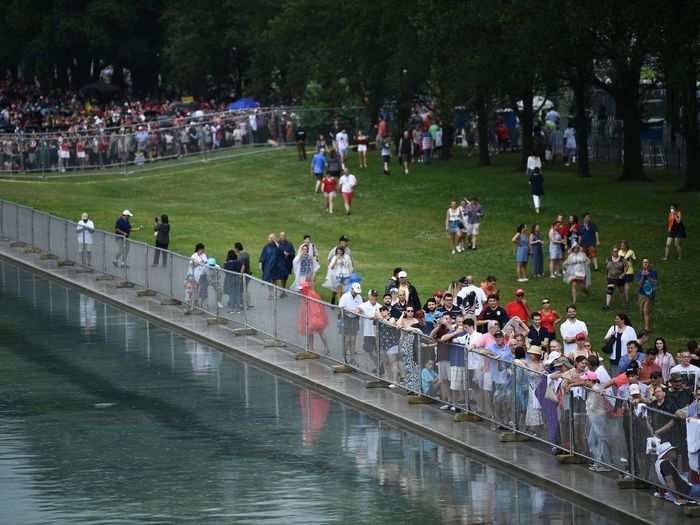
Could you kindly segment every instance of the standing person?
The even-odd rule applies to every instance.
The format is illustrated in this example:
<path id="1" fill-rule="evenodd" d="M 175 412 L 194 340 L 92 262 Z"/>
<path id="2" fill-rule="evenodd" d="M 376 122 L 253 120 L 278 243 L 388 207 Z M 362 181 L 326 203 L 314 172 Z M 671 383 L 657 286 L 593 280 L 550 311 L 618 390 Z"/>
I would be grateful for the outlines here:
<path id="1" fill-rule="evenodd" d="M 608 354 L 612 370 L 614 375 L 616 374 L 621 358 L 627 355 L 627 345 L 631 342 L 636 342 L 637 338 L 636 332 L 632 326 L 629 317 L 624 313 L 619 313 L 615 316 L 613 325 L 611 325 L 606 334 L 603 341 L 604 345 L 603 351 Z"/>
<path id="2" fill-rule="evenodd" d="M 381 141 L 381 147 L 380 152 L 383 163 L 383 172 L 386 177 L 390 175 L 389 165 L 390 167 L 391 153 L 391 144 L 388 138 Z"/>
<path id="3" fill-rule="evenodd" d="M 682 221 L 682 216 L 681 211 L 676 204 L 671 204 L 667 220 L 667 234 L 664 258 L 661 260 L 665 261 L 669 259 L 670 249 L 672 244 L 675 246 L 679 261 L 682 255 L 681 242 L 682 239 L 686 238 L 686 232 L 685 227 Z"/>
<path id="4" fill-rule="evenodd" d="M 336 190 L 338 181 L 328 173 L 326 173 L 323 178 L 321 182 L 324 199 L 324 205 L 325 209 L 329 214 L 333 214 L 333 202 L 336 195 Z"/>
<path id="5" fill-rule="evenodd" d="M 323 148 L 319 148 L 317 152 L 312 159 L 311 168 L 312 176 L 316 179 L 315 188 L 314 192 L 319 193 L 321 186 L 321 181 L 323 177 L 326 170 L 326 165 L 327 163 Z"/>
<path id="6" fill-rule="evenodd" d="M 484 213 L 483 208 L 476 196 L 472 196 L 471 200 L 467 200 L 467 206 L 466 215 L 467 221 L 465 224 L 465 234 L 468 245 L 473 250 L 477 250 L 477 240 L 480 229 L 480 223 Z"/>
<path id="7" fill-rule="evenodd" d="M 432 159 L 433 139 L 432 135 L 428 129 L 423 129 L 421 136 L 421 148 L 423 152 L 423 164 L 430 164 Z"/>
<path id="8" fill-rule="evenodd" d="M 670 380 L 671 370 L 676 364 L 676 362 L 673 356 L 667 347 L 665 339 L 662 336 L 655 339 L 655 348 L 657 351 L 657 355 L 654 362 L 661 368 L 663 382 L 666 383 Z"/>
<path id="9" fill-rule="evenodd" d="M 590 266 L 590 261 L 578 244 L 574 244 L 567 258 L 563 263 L 564 273 L 563 280 L 570 285 L 571 289 L 572 304 L 576 304 L 577 289 L 581 286 L 586 294 L 590 294 L 591 277 Z"/>
<path id="10" fill-rule="evenodd" d="M 309 252 L 309 244 L 302 244 L 293 260 L 293 270 L 295 278 L 292 289 L 296 290 L 300 290 L 304 282 L 314 284 L 316 272 L 321 268 L 318 262 Z"/>
<path id="11" fill-rule="evenodd" d="M 378 373 L 379 365 L 376 321 L 382 318 L 379 312 L 381 305 L 377 300 L 378 294 L 377 290 L 372 289 L 368 291 L 367 300 L 359 306 L 359 312 L 362 316 L 360 322 L 362 330 L 363 340 L 363 349 L 368 355 L 374 366 L 373 374 Z"/>
<path id="12" fill-rule="evenodd" d="M 322 286 L 332 290 L 331 304 L 334 304 L 337 297 L 341 297 L 353 271 L 352 259 L 343 247 L 339 245 L 335 249 L 335 253 L 330 259 L 327 272 L 326 279 Z"/>
<path id="13" fill-rule="evenodd" d="M 551 279 L 562 276 L 562 260 L 565 241 L 560 232 L 561 222 L 557 220 L 551 225 L 548 235 L 549 239 L 550 275 Z"/>
<path id="14" fill-rule="evenodd" d="M 511 240 L 516 246 L 516 266 L 517 282 L 524 282 L 528 281 L 527 274 L 527 265 L 529 254 L 529 240 L 528 229 L 525 224 L 519 224 L 515 234 Z"/>
<path id="15" fill-rule="evenodd" d="M 533 153 L 533 154 L 529 155 L 527 159 L 526 168 L 526 173 L 529 179 L 531 177 L 535 169 L 542 169 L 542 162 L 540 156 Z"/>
<path id="16" fill-rule="evenodd" d="M 526 298 L 525 297 L 525 291 L 521 288 L 519 288 L 514 291 L 515 299 L 506 305 L 506 312 L 510 320 L 516 317 L 527 326 L 530 316 Z"/>
<path id="17" fill-rule="evenodd" d="M 356 367 L 359 366 L 355 358 L 356 337 L 359 330 L 359 319 L 360 307 L 363 302 L 361 295 L 361 287 L 360 283 L 356 282 L 351 285 L 350 290 L 342 295 L 338 303 L 339 308 L 342 309 L 342 322 L 344 358 L 345 363 Z"/>
<path id="18" fill-rule="evenodd" d="M 358 130 L 355 140 L 357 146 L 357 150 L 359 159 L 359 165 L 361 169 L 365 169 L 368 167 L 367 162 L 367 151 L 369 142 L 368 137 L 364 134 L 363 130 Z"/>
<path id="19" fill-rule="evenodd" d="M 579 243 L 586 255 L 592 262 L 594 271 L 598 271 L 597 248 L 600 244 L 598 229 L 596 224 L 592 222 L 592 217 L 590 213 L 586 212 L 583 217 L 583 223 L 579 228 L 580 239 Z"/>
<path id="20" fill-rule="evenodd" d="M 188 299 L 187 304 L 187 312 L 191 312 L 196 307 L 200 305 L 201 287 L 207 288 L 208 284 L 206 280 L 206 269 L 208 262 L 208 258 L 205 252 L 205 245 L 202 243 L 197 243 L 193 253 L 190 258 L 188 272 L 185 283 L 186 295 Z"/>
<path id="21" fill-rule="evenodd" d="M 629 291 L 631 284 L 635 279 L 634 263 L 636 260 L 636 254 L 630 247 L 628 240 L 620 240 L 620 247 L 618 251 L 619 255 L 625 260 L 626 265 L 623 277 L 624 281 L 624 293 L 625 303 L 629 304 Z"/>
<path id="22" fill-rule="evenodd" d="M 295 137 L 298 156 L 299 160 L 302 161 L 307 159 L 305 144 L 306 138 L 306 132 L 302 124 L 300 124 L 295 133 Z"/>
<path id="23" fill-rule="evenodd" d="M 568 219 L 568 225 L 566 229 L 566 237 L 565 235 L 566 246 L 569 247 L 575 243 L 580 243 L 579 227 L 580 229 L 578 218 L 576 215 L 570 215 Z"/>
<path id="24" fill-rule="evenodd" d="M 167 254 L 164 252 L 168 250 L 170 235 L 170 228 L 169 219 L 167 214 L 162 214 L 160 218 L 155 217 L 154 222 L 155 249 L 153 262 L 152 266 L 157 266 L 159 262 L 159 259 L 162 255 L 162 265 L 163 267 L 167 266 Z"/>
<path id="25" fill-rule="evenodd" d="M 409 167 L 413 157 L 413 142 L 408 130 L 405 130 L 402 135 L 399 142 L 398 152 L 400 160 L 404 168 L 405 175 L 409 175 Z"/>
<path id="26" fill-rule="evenodd" d="M 576 138 L 576 133 L 574 128 L 570 124 L 565 130 L 563 136 L 564 143 L 566 154 L 566 159 L 565 166 L 570 166 L 571 164 L 576 162 L 577 147 Z"/>
<path id="27" fill-rule="evenodd" d="M 230 313 L 236 313 L 242 310 L 241 277 L 241 263 L 235 250 L 229 250 L 223 267 L 226 271 L 224 279 L 224 292 L 228 298 L 228 305 L 230 309 Z"/>
<path id="28" fill-rule="evenodd" d="M 330 175 L 336 179 L 340 177 L 343 167 L 342 160 L 336 149 L 331 149 L 329 155 L 327 162 L 327 168 Z"/>
<path id="29" fill-rule="evenodd" d="M 282 289 L 287 287 L 288 278 L 293 268 L 293 262 L 295 255 L 295 249 L 292 243 L 287 238 L 286 232 L 280 232 L 279 236 L 278 247 L 281 251 L 283 256 L 282 275 L 283 276 L 281 285 Z"/>
<path id="30" fill-rule="evenodd" d="M 546 297 L 541 300 L 541 308 L 538 313 L 540 314 L 542 326 L 551 334 L 555 334 L 556 325 L 561 321 L 561 319 L 557 311 L 551 308 L 551 302 L 549 298 Z"/>
<path id="31" fill-rule="evenodd" d="M 95 231 L 95 227 L 93 222 L 89 217 L 88 213 L 82 213 L 80 221 L 76 225 L 77 238 L 80 252 L 82 265 L 87 266 L 91 266 L 91 255 L 93 240 L 92 236 Z"/>
<path id="32" fill-rule="evenodd" d="M 261 251 L 259 258 L 259 267 L 264 281 L 277 285 L 281 285 L 285 275 L 285 270 L 286 264 L 285 260 L 274 233 L 268 234 L 268 241 Z M 268 299 L 272 299 L 272 288 L 269 288 Z"/>
<path id="33" fill-rule="evenodd" d="M 115 223 L 115 228 L 117 251 L 113 264 L 116 267 L 127 267 L 127 261 L 129 249 L 129 244 L 128 240 L 133 230 L 130 219 L 134 215 L 127 209 L 125 209 Z M 141 230 L 140 225 L 136 230 Z"/>
<path id="34" fill-rule="evenodd" d="M 252 275 L 252 269 L 250 261 L 250 256 L 248 252 L 244 250 L 243 244 L 237 241 L 234 245 L 241 267 L 240 271 L 244 276 L 242 283 L 242 296 L 244 300 L 245 308 L 252 308 L 250 297 L 250 293 L 248 290 L 248 276 Z"/>
<path id="35" fill-rule="evenodd" d="M 560 325 L 560 333 L 564 346 L 563 348 L 565 356 L 571 354 L 577 349 L 576 336 L 580 334 L 588 335 L 588 332 L 586 323 L 577 319 L 577 307 L 573 304 L 567 307 L 566 319 Z"/>
<path id="36" fill-rule="evenodd" d="M 343 174 L 338 181 L 340 186 L 346 212 L 346 216 L 351 214 L 351 206 L 353 197 L 354 189 L 357 185 L 357 179 L 355 175 L 351 174 L 347 168 L 343 168 Z"/>
<path id="37" fill-rule="evenodd" d="M 638 303 L 645 330 L 651 331 L 652 323 L 652 315 L 653 303 L 655 298 L 657 283 L 657 272 L 651 266 L 648 258 L 643 258 L 640 271 L 636 275 L 636 279 L 640 286 L 638 296 Z"/>
<path id="38" fill-rule="evenodd" d="M 421 309 L 421 303 L 416 288 L 407 278 L 407 271 L 402 270 L 397 274 L 398 278 L 397 288 L 399 296 L 404 293 L 406 298 L 407 304 L 413 307 L 415 312 Z"/>
<path id="39" fill-rule="evenodd" d="M 536 213 L 539 214 L 541 209 L 541 203 L 544 192 L 544 179 L 540 167 L 535 167 L 529 177 L 529 181 L 533 204 Z"/>
<path id="40" fill-rule="evenodd" d="M 626 263 L 624 258 L 620 256 L 617 247 L 613 247 L 610 256 L 606 262 L 606 273 L 607 283 L 605 301 L 603 308 L 605 310 L 609 309 L 615 288 L 622 290 L 624 286 L 624 275 L 626 267 Z"/>
<path id="41" fill-rule="evenodd" d="M 300 305 L 299 328 L 299 334 L 307 337 L 309 351 L 314 353 L 314 334 L 318 334 L 324 346 L 324 353 L 329 356 L 330 352 L 327 340 L 325 336 L 325 330 L 328 324 L 328 320 L 325 307 L 318 292 L 314 290 L 312 283 L 304 281 L 301 285 L 301 294 L 305 297 Z"/>
<path id="42" fill-rule="evenodd" d="M 451 253 L 455 254 L 464 250 L 463 248 L 460 248 L 461 233 L 463 224 L 462 219 L 462 210 L 457 205 L 456 201 L 452 200 L 446 212 L 445 221 L 445 228 L 450 239 Z"/>
<path id="43" fill-rule="evenodd" d="M 539 224 L 533 224 L 532 227 L 529 239 L 529 247 L 533 265 L 533 275 L 537 278 L 544 276 L 543 242 Z"/>

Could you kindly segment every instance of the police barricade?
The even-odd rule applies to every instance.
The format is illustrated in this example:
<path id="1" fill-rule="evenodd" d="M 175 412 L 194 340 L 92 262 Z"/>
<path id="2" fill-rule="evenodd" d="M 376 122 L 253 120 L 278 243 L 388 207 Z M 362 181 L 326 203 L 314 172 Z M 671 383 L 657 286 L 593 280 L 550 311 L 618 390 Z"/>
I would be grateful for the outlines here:
<path id="1" fill-rule="evenodd" d="M 145 263 L 148 269 L 147 278 L 147 288 L 168 296 L 172 295 L 170 287 L 172 264 L 169 264 L 172 255 L 166 250 L 152 246 L 147 246 L 147 251 Z"/>
<path id="2" fill-rule="evenodd" d="M 143 242 L 127 239 L 125 240 L 127 251 L 124 258 L 125 280 L 141 287 L 149 288 L 148 277 L 150 266 L 150 261 L 148 257 L 147 245 Z"/>
<path id="3" fill-rule="evenodd" d="M 248 275 L 243 282 L 243 298 L 246 322 L 249 327 L 254 328 L 263 334 L 271 337 L 275 337 L 275 320 L 278 296 L 275 293 L 274 288 L 271 284 Z"/>
<path id="4" fill-rule="evenodd" d="M 273 301 L 275 306 L 274 329 L 273 331 L 274 337 L 290 345 L 290 349 L 294 351 L 303 351 L 307 350 L 307 327 L 306 325 L 308 317 L 307 308 L 308 301 L 298 292 L 275 286 L 267 285 L 273 289 L 274 297 Z"/>
<path id="5" fill-rule="evenodd" d="M 19 227 L 18 238 L 17 240 L 31 244 L 33 240 L 33 212 L 32 208 L 20 205 L 17 205 L 18 214 L 17 217 L 17 223 Z"/>
<path id="6" fill-rule="evenodd" d="M 50 247 L 49 244 L 51 217 L 46 213 L 35 211 L 33 215 L 33 245 L 43 251 L 48 252 Z"/>
<path id="7" fill-rule="evenodd" d="M 196 290 L 195 288 L 196 284 L 194 280 L 192 268 L 191 267 L 190 258 L 177 254 L 173 252 L 169 252 L 168 271 L 168 291 L 158 289 L 157 291 L 165 294 L 183 303 L 185 310 L 187 311 L 192 308 Z"/>

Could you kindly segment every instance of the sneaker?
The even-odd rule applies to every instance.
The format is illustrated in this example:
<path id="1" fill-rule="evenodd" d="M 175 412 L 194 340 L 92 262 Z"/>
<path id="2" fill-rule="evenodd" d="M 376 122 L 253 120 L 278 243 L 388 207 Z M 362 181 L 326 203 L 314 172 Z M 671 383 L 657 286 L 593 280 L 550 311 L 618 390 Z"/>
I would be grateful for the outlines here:
<path id="1" fill-rule="evenodd" d="M 397 388 L 397 385 L 396 385 L 392 383 L 388 385 L 388 388 L 393 389 Z"/>
<path id="2" fill-rule="evenodd" d="M 456 250 L 454 248 L 451 252 L 451 254 L 454 254 L 452 255 L 456 254 Z"/>
<path id="3" fill-rule="evenodd" d="M 448 410 L 450 408 L 449 405 L 446 404 L 439 407 L 440 410 Z"/>
<path id="4" fill-rule="evenodd" d="M 449 410 L 454 413 L 458 412 L 457 411 L 457 410 L 455 406 L 451 406 Z"/>
<path id="5" fill-rule="evenodd" d="M 597 472 L 608 472 L 612 471 L 612 469 L 603 465 L 598 465 L 597 468 Z"/>
<path id="6" fill-rule="evenodd" d="M 217 303 L 217 307 L 220 309 L 223 309 L 224 307 L 225 306 L 221 303 Z"/>

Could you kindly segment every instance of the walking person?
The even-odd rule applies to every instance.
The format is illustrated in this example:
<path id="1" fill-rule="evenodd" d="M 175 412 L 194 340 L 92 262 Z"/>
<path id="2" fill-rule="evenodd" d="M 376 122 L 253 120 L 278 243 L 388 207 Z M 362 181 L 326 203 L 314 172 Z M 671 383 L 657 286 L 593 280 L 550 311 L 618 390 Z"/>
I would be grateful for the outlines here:
<path id="1" fill-rule="evenodd" d="M 310 254 L 310 244 L 301 244 L 299 250 L 293 261 L 294 283 L 291 289 L 301 291 L 303 283 L 307 282 L 314 286 L 316 272 L 321 268 L 315 257 Z"/>
<path id="2" fill-rule="evenodd" d="M 529 240 L 528 229 L 525 224 L 519 224 L 515 234 L 511 240 L 516 246 L 516 252 L 515 256 L 516 260 L 516 266 L 517 282 L 524 282 L 528 281 L 527 274 L 527 266 L 529 255 Z"/>
<path id="3" fill-rule="evenodd" d="M 331 149 L 329 155 L 327 162 L 327 169 L 331 176 L 337 179 L 341 176 L 342 171 L 343 167 L 342 159 L 338 153 L 336 149 Z"/>
<path id="4" fill-rule="evenodd" d="M 250 297 L 250 293 L 248 290 L 248 283 L 249 281 L 248 276 L 252 275 L 252 269 L 250 261 L 250 256 L 248 252 L 244 250 L 242 243 L 236 241 L 234 248 L 237 254 L 241 267 L 240 271 L 244 276 L 242 282 L 242 297 L 244 301 L 244 307 L 249 309 L 252 308 Z"/>
<path id="5" fill-rule="evenodd" d="M 349 172 L 347 168 L 343 168 L 343 174 L 338 181 L 340 186 L 346 212 L 346 216 L 351 214 L 351 206 L 355 187 L 357 186 L 357 178 Z"/>
<path id="6" fill-rule="evenodd" d="M 619 255 L 625 260 L 626 265 L 623 277 L 624 281 L 624 292 L 625 304 L 629 304 L 629 291 L 631 284 L 635 278 L 634 262 L 636 261 L 636 254 L 630 247 L 628 240 L 620 240 L 620 247 L 618 251 Z"/>
<path id="7" fill-rule="evenodd" d="M 532 171 L 529 178 L 530 189 L 535 210 L 538 215 L 541 209 L 541 203 L 544 192 L 544 179 L 540 168 L 536 167 Z"/>
<path id="8" fill-rule="evenodd" d="M 274 233 L 268 234 L 268 241 L 261 251 L 259 258 L 259 267 L 264 281 L 280 286 L 285 278 L 286 262 Z M 272 299 L 273 295 L 273 291 L 272 287 L 268 287 L 268 299 Z"/>
<path id="9" fill-rule="evenodd" d="M 326 279 L 323 284 L 324 287 L 332 290 L 331 304 L 335 304 L 336 298 L 342 296 L 345 288 L 353 271 L 353 266 L 351 257 L 343 246 L 336 246 L 335 253 L 330 259 L 327 272 Z"/>
<path id="10" fill-rule="evenodd" d="M 335 196 L 336 196 L 337 180 L 330 175 L 330 173 L 326 173 L 322 180 L 322 189 L 324 197 L 324 208 L 327 213 L 333 214 L 333 204 Z"/>
<path id="11" fill-rule="evenodd" d="M 539 278 L 544 276 L 544 262 L 543 247 L 544 243 L 539 224 L 536 223 L 532 225 L 529 240 L 529 245 L 533 268 L 533 273 L 534 277 Z"/>
<path id="12" fill-rule="evenodd" d="M 381 148 L 380 152 L 383 163 L 383 171 L 385 176 L 390 176 L 390 171 L 389 169 L 391 157 L 391 144 L 388 138 L 381 140 Z"/>
<path id="13" fill-rule="evenodd" d="M 613 247 L 610 256 L 606 262 L 606 274 L 607 282 L 604 310 L 610 309 L 610 306 L 615 287 L 622 291 L 624 284 L 624 275 L 626 267 L 626 262 L 619 254 L 617 247 Z"/>
<path id="14" fill-rule="evenodd" d="M 76 230 L 79 249 L 81 256 L 81 262 L 83 266 L 91 266 L 91 256 L 93 240 L 92 236 L 95 231 L 95 227 L 93 222 L 89 217 L 88 213 L 82 213 L 80 221 L 76 224 Z"/>
<path id="15" fill-rule="evenodd" d="M 200 286 L 208 286 L 205 275 L 208 258 L 205 252 L 205 245 L 202 243 L 197 243 L 193 254 L 191 255 L 187 275 L 185 281 L 186 313 L 191 313 L 196 307 L 200 306 Z"/>
<path id="16" fill-rule="evenodd" d="M 580 245 L 574 243 L 567 258 L 563 263 L 564 273 L 563 280 L 570 285 L 571 289 L 572 304 L 576 304 L 577 290 L 580 286 L 586 294 L 590 294 L 591 277 L 590 266 L 590 260 L 581 249 Z"/>
<path id="17" fill-rule="evenodd" d="M 362 130 L 358 130 L 355 140 L 357 146 L 357 150 L 359 159 L 359 165 L 361 169 L 365 169 L 368 167 L 367 162 L 367 153 L 369 140 Z"/>
<path id="18" fill-rule="evenodd" d="M 579 229 L 579 240 L 578 242 L 588 258 L 591 260 L 594 272 L 598 270 L 597 247 L 600 246 L 599 234 L 598 229 L 596 224 L 592 222 L 592 217 L 590 213 L 586 212 L 583 217 L 583 223 Z M 570 245 L 573 246 L 573 241 Z"/>
<path id="19" fill-rule="evenodd" d="M 155 216 L 154 223 L 154 230 L 155 244 L 154 257 L 152 266 L 154 267 L 159 264 L 159 260 L 162 256 L 162 265 L 163 267 L 167 266 L 167 254 L 164 252 L 168 250 L 169 244 L 170 228 L 169 219 L 167 214 L 161 214 L 160 219 Z"/>
<path id="20" fill-rule="evenodd" d="M 467 200 L 466 214 L 465 233 L 465 237 L 467 242 L 467 246 L 472 250 L 477 250 L 477 241 L 480 231 L 480 223 L 484 214 L 484 210 L 477 197 L 474 196 Z"/>
<path id="21" fill-rule="evenodd" d="M 675 247 L 679 261 L 681 258 L 682 253 L 681 244 L 681 240 L 687 237 L 685 227 L 682 221 L 682 216 L 681 211 L 676 204 L 671 204 L 667 220 L 667 234 L 664 258 L 661 260 L 665 261 L 668 260 L 672 243 Z"/>
<path id="22" fill-rule="evenodd" d="M 295 133 L 296 144 L 298 156 L 299 160 L 302 161 L 307 159 L 305 144 L 306 138 L 306 132 L 302 124 L 300 124 Z"/>
<path id="23" fill-rule="evenodd" d="M 652 328 L 652 310 L 656 292 L 657 282 L 657 272 L 652 268 L 648 258 L 643 258 L 640 271 L 636 275 L 636 279 L 640 286 L 638 296 L 638 301 L 641 317 L 646 331 L 650 332 Z"/>
<path id="24" fill-rule="evenodd" d="M 551 226 L 548 234 L 549 240 L 549 252 L 550 262 L 549 266 L 550 270 L 550 278 L 554 279 L 554 278 L 562 276 L 562 263 L 565 241 L 560 232 L 561 222 L 557 220 Z"/>
<path id="25" fill-rule="evenodd" d="M 326 165 L 327 163 L 323 148 L 319 148 L 316 154 L 312 158 L 311 168 L 312 176 L 316 179 L 315 188 L 314 192 L 319 193 L 321 186 L 321 181 L 323 177 L 326 170 Z"/>
<path id="26" fill-rule="evenodd" d="M 462 221 L 462 210 L 457 205 L 456 201 L 452 200 L 446 212 L 445 221 L 445 228 L 448 234 L 450 241 L 451 251 L 452 255 L 461 252 L 465 249 L 460 247 L 460 243 L 462 236 L 462 228 L 464 225 Z"/>
<path id="27" fill-rule="evenodd" d="M 410 135 L 408 130 L 405 130 L 400 138 L 398 152 L 400 160 L 404 168 L 405 175 L 409 175 L 409 167 L 412 161 L 413 155 L 413 141 Z"/>

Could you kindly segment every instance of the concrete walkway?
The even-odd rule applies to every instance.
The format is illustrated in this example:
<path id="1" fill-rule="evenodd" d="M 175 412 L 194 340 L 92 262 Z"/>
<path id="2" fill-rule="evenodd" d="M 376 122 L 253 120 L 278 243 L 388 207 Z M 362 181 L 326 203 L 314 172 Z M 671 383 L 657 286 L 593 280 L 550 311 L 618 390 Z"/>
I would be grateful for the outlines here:
<path id="1" fill-rule="evenodd" d="M 293 352 L 280 347 L 266 347 L 258 336 L 240 336 L 233 334 L 234 324 L 208 326 L 206 315 L 185 315 L 182 306 L 161 305 L 162 297 L 137 296 L 138 288 L 116 288 L 117 280 L 97 280 L 98 273 L 87 273 L 76 266 L 59 266 L 57 261 L 43 259 L 25 248 L 11 247 L 9 241 L 0 241 L 0 258 L 16 263 L 98 299 L 138 315 L 189 338 L 197 340 L 240 358 L 303 387 L 312 389 L 396 426 L 457 450 L 475 459 L 492 465 L 592 511 L 624 523 L 669 524 L 688 520 L 680 508 L 652 496 L 649 490 L 619 489 L 614 474 L 606 475 L 589 471 L 586 465 L 560 465 L 544 445 L 536 442 L 501 443 L 487 423 L 457 423 L 447 414 L 440 411 L 434 406 L 408 404 L 406 396 L 399 392 L 382 388 L 367 388 L 368 378 L 359 374 L 335 374 L 330 362 L 322 360 L 295 360 Z"/>

